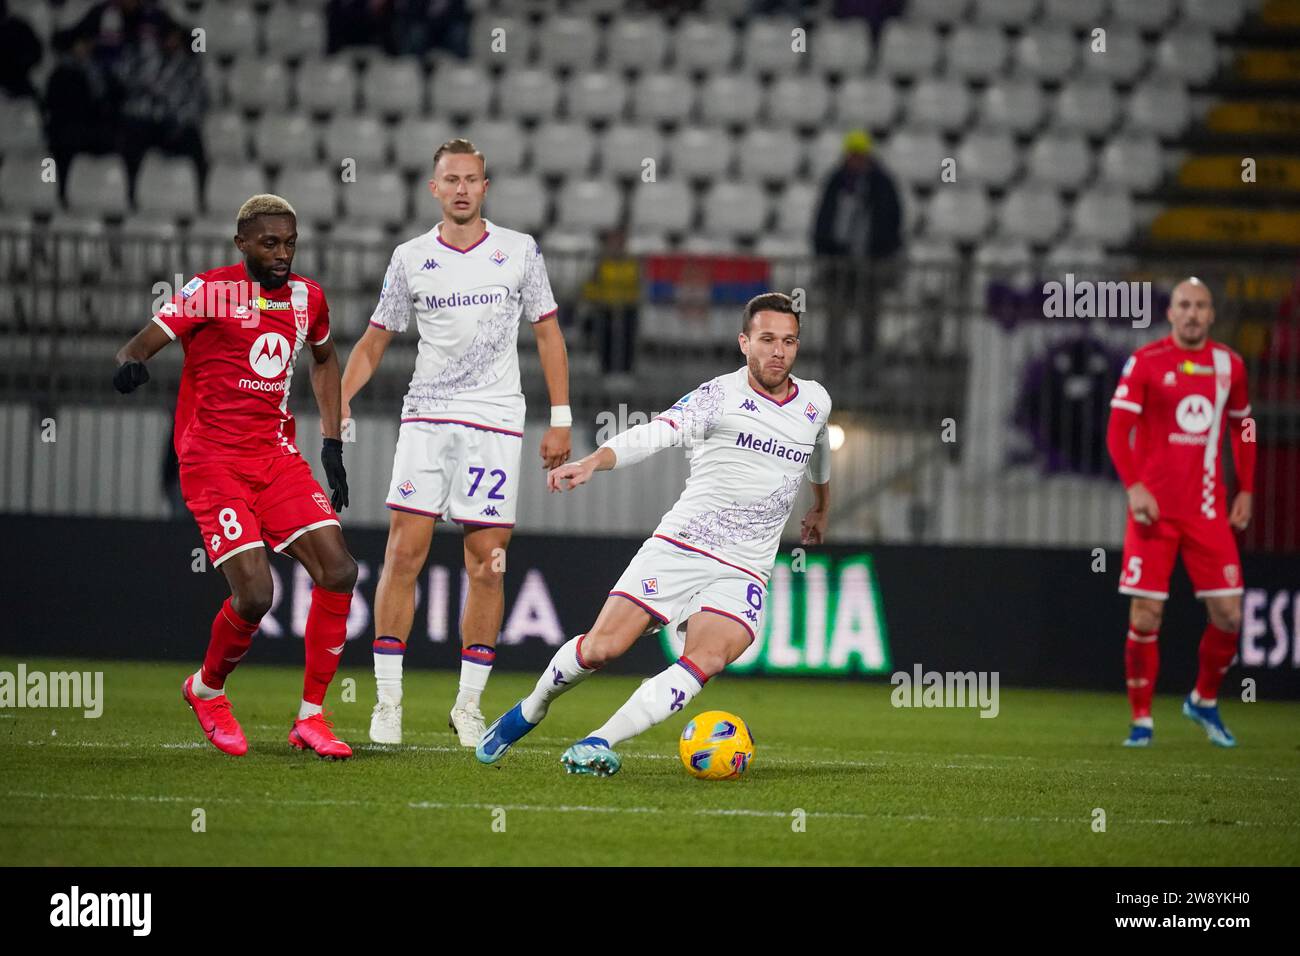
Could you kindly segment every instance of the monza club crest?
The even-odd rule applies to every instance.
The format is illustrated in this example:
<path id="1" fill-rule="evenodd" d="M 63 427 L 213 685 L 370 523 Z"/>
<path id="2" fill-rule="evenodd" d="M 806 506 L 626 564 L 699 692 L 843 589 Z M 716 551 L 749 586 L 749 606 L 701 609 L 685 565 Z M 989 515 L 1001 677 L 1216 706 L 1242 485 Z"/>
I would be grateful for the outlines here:
<path id="1" fill-rule="evenodd" d="M 318 491 L 313 493 L 312 497 L 316 504 L 327 514 L 331 514 L 331 508 L 328 500 L 322 492 Z"/>

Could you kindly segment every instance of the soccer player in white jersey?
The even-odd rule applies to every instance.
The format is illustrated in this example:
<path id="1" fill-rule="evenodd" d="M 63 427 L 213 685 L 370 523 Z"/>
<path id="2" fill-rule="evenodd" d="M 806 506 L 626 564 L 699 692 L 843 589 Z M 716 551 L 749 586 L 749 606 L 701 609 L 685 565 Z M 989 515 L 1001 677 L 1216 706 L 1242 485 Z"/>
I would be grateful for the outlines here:
<path id="1" fill-rule="evenodd" d="M 391 509 L 389 538 L 376 595 L 374 658 L 378 697 L 369 730 L 372 742 L 401 743 L 402 659 L 414 617 L 416 580 L 425 564 L 436 520 L 447 519 L 462 524 L 468 588 L 461 623 L 462 661 L 459 691 L 448 721 L 464 746 L 475 747 L 485 728 L 479 702 L 492 668 L 503 612 L 504 557 L 515 521 L 525 409 L 518 366 L 517 339 L 520 317 L 532 325 L 551 404 L 551 425 L 540 446 L 543 469 L 567 462 L 571 447 L 567 357 L 556 308 L 539 245 L 531 236 L 490 223 L 480 215 L 488 187 L 483 154 L 465 139 L 453 139 L 436 150 L 430 189 L 442 207 L 443 219 L 428 232 L 397 246 L 387 270 L 379 300 L 367 329 L 350 354 L 343 377 L 343 417 L 350 418 L 350 401 L 370 378 L 393 338 L 414 322 L 419 332 L 418 356 L 404 405 L 386 504 Z"/>
<path id="2" fill-rule="evenodd" d="M 799 345 L 799 318 L 788 295 L 766 292 L 747 303 L 739 342 L 746 366 L 702 384 L 654 420 L 619 434 L 584 459 L 552 469 L 547 482 L 554 493 L 586 484 L 596 472 L 626 467 L 672 445 L 688 449 L 691 472 L 682 494 L 618 580 L 592 627 L 560 648 L 530 694 L 488 727 L 475 753 L 480 762 L 494 763 L 545 717 L 552 701 L 631 647 L 638 638 L 665 625 L 684 635 L 684 653 L 675 663 L 644 683 L 609 720 L 566 750 L 561 759 L 568 772 L 610 776 L 622 765 L 614 747 L 684 709 L 710 678 L 741 656 L 760 630 L 766 601 L 766 586 L 785 526 L 805 473 L 813 483 L 814 505 L 802 520 L 802 542 L 821 544 L 828 522 L 830 464 L 826 425 L 832 404 L 825 388 L 812 380 L 795 380 L 790 374 Z"/>

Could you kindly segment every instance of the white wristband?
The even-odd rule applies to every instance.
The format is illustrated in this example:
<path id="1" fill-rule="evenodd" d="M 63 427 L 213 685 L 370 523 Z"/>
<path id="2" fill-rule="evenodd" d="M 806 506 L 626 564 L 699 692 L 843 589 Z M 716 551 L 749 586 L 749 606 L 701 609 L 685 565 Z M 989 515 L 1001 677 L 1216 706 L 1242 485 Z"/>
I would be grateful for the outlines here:
<path id="1" fill-rule="evenodd" d="M 572 416 L 570 406 L 565 405 L 551 407 L 551 416 L 550 421 L 551 427 L 572 427 Z"/>

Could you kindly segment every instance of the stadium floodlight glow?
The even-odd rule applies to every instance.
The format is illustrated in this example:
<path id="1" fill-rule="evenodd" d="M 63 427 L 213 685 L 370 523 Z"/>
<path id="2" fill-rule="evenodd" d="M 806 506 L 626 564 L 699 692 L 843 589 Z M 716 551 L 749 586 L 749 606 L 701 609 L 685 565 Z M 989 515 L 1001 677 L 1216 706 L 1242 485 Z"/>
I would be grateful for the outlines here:
<path id="1" fill-rule="evenodd" d="M 828 424 L 828 433 L 829 445 L 832 452 L 838 451 L 844 445 L 845 439 L 845 433 L 843 428 L 836 424 Z"/>

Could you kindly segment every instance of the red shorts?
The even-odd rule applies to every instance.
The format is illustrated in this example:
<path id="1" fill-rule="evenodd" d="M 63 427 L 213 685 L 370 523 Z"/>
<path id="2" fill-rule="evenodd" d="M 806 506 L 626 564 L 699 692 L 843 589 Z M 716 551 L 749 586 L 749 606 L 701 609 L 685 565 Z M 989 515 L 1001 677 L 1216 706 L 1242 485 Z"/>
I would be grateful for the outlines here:
<path id="1" fill-rule="evenodd" d="M 1119 591 L 1126 595 L 1163 600 L 1167 598 L 1169 581 L 1176 556 L 1181 549 L 1183 562 L 1198 598 L 1243 594 L 1243 583 L 1236 539 L 1226 518 L 1211 520 L 1202 518 L 1186 519 L 1162 517 L 1152 525 L 1137 523 L 1130 512 L 1125 537 Z"/>
<path id="2" fill-rule="evenodd" d="M 249 461 L 224 461 L 181 466 L 179 477 L 184 500 L 197 522 L 210 560 L 215 567 L 236 553 L 266 544 L 279 553 L 302 534 L 327 525 L 341 526 L 337 516 L 303 456 L 294 454 Z"/>

